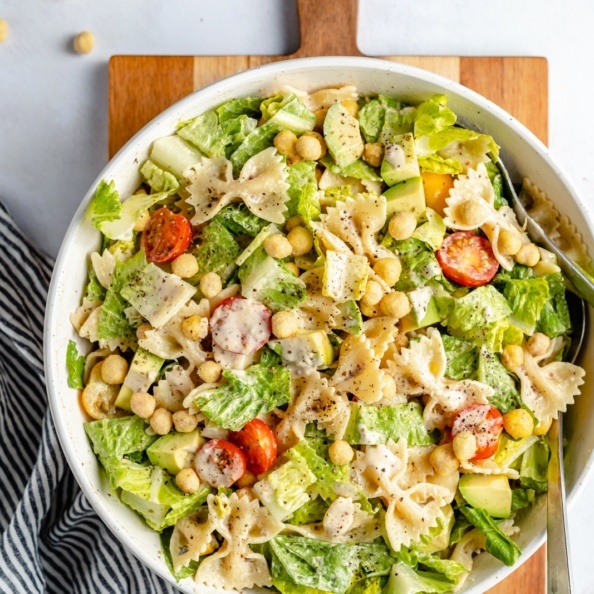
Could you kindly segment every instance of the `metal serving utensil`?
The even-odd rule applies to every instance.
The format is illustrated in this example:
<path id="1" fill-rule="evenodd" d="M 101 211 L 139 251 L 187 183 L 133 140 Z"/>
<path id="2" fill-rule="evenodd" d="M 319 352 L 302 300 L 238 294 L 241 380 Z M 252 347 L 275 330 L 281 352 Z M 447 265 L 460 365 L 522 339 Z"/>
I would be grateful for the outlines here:
<path id="1" fill-rule="evenodd" d="M 548 435 L 548 441 L 551 453 L 548 468 L 547 517 L 547 594 L 571 594 L 571 573 L 569 561 L 569 548 L 567 538 L 567 524 L 563 459 L 563 413 L 559 413 L 559 419 L 553 422 Z M 500 159 L 498 166 L 503 178 L 503 184 L 519 223 L 526 226 L 528 233 L 532 239 L 556 255 L 560 268 L 582 298 L 572 293 L 568 293 L 568 302 L 573 332 L 567 359 L 575 364 L 586 334 L 587 324 L 587 314 L 586 301 L 594 307 L 594 284 L 578 265 L 569 259 L 533 219 L 528 214 L 518 198 L 508 172 Z"/>

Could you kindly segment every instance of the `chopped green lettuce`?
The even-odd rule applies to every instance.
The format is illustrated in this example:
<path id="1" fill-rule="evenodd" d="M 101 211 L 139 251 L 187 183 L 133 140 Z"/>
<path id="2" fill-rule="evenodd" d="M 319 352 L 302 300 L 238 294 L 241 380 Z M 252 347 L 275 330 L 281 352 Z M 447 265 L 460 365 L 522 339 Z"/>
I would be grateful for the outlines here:
<path id="1" fill-rule="evenodd" d="M 538 436 L 533 435 L 523 438 L 515 440 L 505 434 L 502 434 L 499 440 L 498 447 L 493 459 L 500 466 L 504 467 L 517 466 L 516 461 L 535 443 L 539 440 Z"/>
<path id="2" fill-rule="evenodd" d="M 418 159 L 419 166 L 422 171 L 439 174 L 444 174 L 457 175 L 463 172 L 463 168 L 459 161 L 449 158 L 445 158 L 435 153 L 421 156 Z"/>
<path id="3" fill-rule="evenodd" d="M 384 144 L 393 140 L 397 136 L 413 132 L 416 110 L 414 107 L 400 105 L 397 107 L 387 105 L 386 107 L 383 127 L 378 140 Z"/>
<path id="4" fill-rule="evenodd" d="M 477 380 L 492 387 L 495 393 L 489 400 L 490 404 L 496 408 L 503 414 L 519 407 L 521 403 L 519 391 L 514 380 L 502 363 L 498 354 L 490 352 L 485 346 L 481 346 L 478 362 Z"/>
<path id="5" fill-rule="evenodd" d="M 247 298 L 259 301 L 263 303 L 274 312 L 293 309 L 299 306 L 306 298 L 306 285 L 302 280 L 295 276 L 285 266 L 266 254 L 264 248 L 260 246 L 239 269 L 239 278 L 242 284 L 242 295 Z"/>
<path id="6" fill-rule="evenodd" d="M 120 216 L 122 209 L 122 205 L 113 180 L 108 183 L 104 180 L 101 180 L 98 185 L 87 211 L 86 216 L 87 220 L 94 226 L 99 229 L 99 226 L 103 223 L 117 220 Z"/>
<path id="7" fill-rule="evenodd" d="M 254 365 L 243 371 L 233 371 L 225 370 L 222 374 L 227 381 L 221 385 L 210 390 L 200 392 L 194 402 L 202 414 L 221 427 L 235 431 L 239 430 L 248 422 L 254 418 L 286 403 L 290 400 L 290 371 L 282 366 L 269 369 L 260 365 Z"/>
<path id="8" fill-rule="evenodd" d="M 306 502 L 290 516 L 285 521 L 286 524 L 295 525 L 301 525 L 317 523 L 322 521 L 328 508 L 328 505 L 322 498 L 318 497 L 314 499 L 310 499 Z"/>
<path id="9" fill-rule="evenodd" d="M 428 570 L 437 574 L 440 574 L 453 584 L 462 576 L 468 573 L 468 570 L 458 562 L 447 559 L 443 559 L 437 555 L 417 550 L 414 548 L 410 550 L 403 548 L 398 553 L 399 560 L 416 570 L 426 571 Z"/>
<path id="10" fill-rule="evenodd" d="M 269 542 L 271 558 L 270 568 L 274 581 L 292 583 L 299 586 L 299 592 L 304 592 L 306 588 L 313 588 L 320 591 L 344 594 L 353 582 L 374 577 L 388 575 L 394 559 L 385 545 L 372 543 L 355 545 L 330 543 L 300 536 L 277 536 Z"/>
<path id="11" fill-rule="evenodd" d="M 531 489 L 519 488 L 512 488 L 512 503 L 511 508 L 512 512 L 528 507 L 534 504 L 536 494 L 535 490 Z"/>
<path id="12" fill-rule="evenodd" d="M 102 465 L 109 479 L 113 492 L 117 494 L 117 489 L 121 488 L 125 490 L 142 492 L 148 497 L 150 494 L 150 481 L 153 467 L 147 464 L 142 464 L 129 459 L 129 457 L 111 456 L 104 456 L 99 458 Z"/>
<path id="13" fill-rule="evenodd" d="M 543 493 L 547 491 L 548 483 L 547 477 L 549 457 L 550 452 L 549 447 L 544 439 L 541 439 L 533 445 L 523 454 L 520 469 L 520 483 L 522 487 L 533 489 L 538 494 Z"/>
<path id="14" fill-rule="evenodd" d="M 93 266 L 92 262 L 89 261 L 88 268 L 88 282 L 85 291 L 85 297 L 91 301 L 104 301 L 106 294 L 106 289 L 99 283 L 97 275 Z"/>
<path id="15" fill-rule="evenodd" d="M 444 95 L 434 95 L 434 96 L 418 105 L 416 110 L 414 122 L 414 133 L 415 137 L 427 135 L 431 136 L 441 131 L 454 125 L 457 120 L 455 113 L 447 107 L 447 97 Z"/>
<path id="16" fill-rule="evenodd" d="M 486 538 L 486 550 L 506 565 L 511 566 L 515 564 L 521 555 L 521 551 L 514 541 L 503 532 L 498 526 L 497 522 L 483 510 L 470 507 L 471 506 L 460 505 L 459 509 L 469 522 L 475 526 Z"/>
<path id="17" fill-rule="evenodd" d="M 442 334 L 442 340 L 446 355 L 447 365 L 445 375 L 455 380 L 470 379 L 474 378 L 478 365 L 478 348 L 473 343 L 444 334 Z"/>
<path id="18" fill-rule="evenodd" d="M 159 436 L 146 434 L 147 425 L 144 420 L 134 415 L 125 417 L 105 419 L 84 423 L 84 429 L 92 443 L 94 452 L 101 457 L 121 457 L 127 454 L 146 450 Z"/>
<path id="19" fill-rule="evenodd" d="M 236 269 L 235 261 L 241 252 L 241 248 L 230 231 L 219 218 L 223 211 L 202 229 L 201 241 L 195 253 L 198 264 L 198 273 L 189 280 L 193 284 L 197 284 L 204 275 L 209 272 L 214 272 L 219 275 L 223 283 L 227 282 L 232 276 Z"/>
<path id="20" fill-rule="evenodd" d="M 146 182 L 155 192 L 164 193 L 168 195 L 176 193 L 179 189 L 179 183 L 175 175 L 161 168 L 150 159 L 144 163 L 140 169 L 140 173 L 144 176 Z M 125 207 L 126 202 L 124 202 Z"/>
<path id="21" fill-rule="evenodd" d="M 542 310 L 549 297 L 549 286 L 547 280 L 542 277 L 536 277 L 534 278 L 519 280 L 511 280 L 506 283 L 503 293 L 511 308 L 511 321 L 526 334 L 533 335 Z"/>
<path id="22" fill-rule="evenodd" d="M 75 341 L 69 340 L 69 341 L 66 353 L 66 363 L 68 374 L 67 383 L 70 388 L 82 390 L 84 386 L 83 377 L 85 362 L 85 355 L 79 355 Z"/>
<path id="23" fill-rule="evenodd" d="M 495 194 L 494 207 L 498 210 L 501 206 L 508 205 L 508 202 L 503 195 L 503 185 L 501 173 L 493 161 L 486 162 L 486 168 Z"/>
<path id="24" fill-rule="evenodd" d="M 314 161 L 300 161 L 287 167 L 288 174 L 287 181 L 289 185 L 287 192 L 289 196 L 289 200 L 286 204 L 288 209 L 285 215 L 287 218 L 298 214 L 298 208 L 303 199 L 304 195 L 309 196 L 314 195 L 318 188 L 315 172 L 317 163 Z"/>
<path id="25" fill-rule="evenodd" d="M 391 406 L 377 407 L 356 402 L 351 404 L 351 416 L 343 439 L 351 444 L 370 445 L 385 444 L 391 439 L 396 442 L 404 436 L 410 446 L 432 445 L 435 441 L 425 427 L 422 414 L 422 408 L 420 404 L 413 402 Z"/>
<path id="26" fill-rule="evenodd" d="M 358 111 L 358 119 L 361 131 L 367 143 L 375 143 L 378 139 L 384 123 L 385 115 L 385 108 L 383 107 L 378 99 L 372 99 Z"/>
<path id="27" fill-rule="evenodd" d="M 429 245 L 436 252 L 441 246 L 446 233 L 446 227 L 441 216 L 435 211 L 429 207 L 425 209 L 426 222 L 417 227 L 412 236 L 412 237 L 422 241 Z"/>
<path id="28" fill-rule="evenodd" d="M 243 98 L 235 98 L 223 104 L 215 109 L 219 117 L 219 121 L 223 123 L 229 120 L 232 120 L 244 115 L 248 116 L 252 118 L 259 119 L 261 115 L 260 106 L 263 100 L 261 97 L 245 97 Z"/>
<path id="29" fill-rule="evenodd" d="M 320 159 L 321 164 L 332 172 L 343 177 L 347 177 L 364 180 L 373 181 L 382 181 L 382 179 L 371 166 L 361 159 L 358 159 L 348 165 L 341 167 L 334 161 L 328 152 L 325 156 Z"/>
<path id="30" fill-rule="evenodd" d="M 209 111 L 187 122 L 183 122 L 177 131 L 178 136 L 189 142 L 196 147 L 209 158 L 224 156 L 225 152 L 225 148 L 229 142 L 229 138 L 220 125 L 218 116 L 215 111 Z"/>
<path id="31" fill-rule="evenodd" d="M 273 223 L 271 223 L 262 229 L 236 259 L 235 263 L 240 266 L 246 262 L 252 254 L 262 246 L 268 237 L 274 234 L 280 233 L 279 228 Z"/>
<path id="32" fill-rule="evenodd" d="M 251 157 L 272 146 L 275 136 L 281 129 L 275 121 L 271 120 L 257 127 L 247 135 L 241 143 L 229 157 L 233 165 L 233 171 L 236 176 L 239 174 L 243 166 Z"/>
<path id="33" fill-rule="evenodd" d="M 233 203 L 221 210 L 213 219 L 222 225 L 235 236 L 246 235 L 254 237 L 265 227 L 268 225 L 268 221 L 262 219 L 250 212 L 246 205 L 242 203 Z"/>
<path id="34" fill-rule="evenodd" d="M 257 127 L 257 120 L 244 115 L 242 115 L 234 119 L 228 120 L 224 123 L 222 123 L 222 128 L 228 139 L 228 143 L 225 152 L 227 156 L 230 156 Z"/>
<path id="35" fill-rule="evenodd" d="M 402 273 L 399 280 L 395 286 L 396 290 L 401 291 L 407 291 L 421 286 L 425 286 L 429 280 L 441 275 L 441 269 L 433 251 L 425 242 L 415 238 L 411 238 L 403 241 L 395 241 L 394 246 L 400 256 L 402 267 Z"/>
<path id="36" fill-rule="evenodd" d="M 565 334 L 571 330 L 571 323 L 568 306 L 565 294 L 565 285 L 561 273 L 547 275 L 540 277 L 548 283 L 548 299 L 542 308 L 540 314 L 536 329 L 541 332 L 552 338 L 561 335 Z"/>
<path id="37" fill-rule="evenodd" d="M 451 581 L 441 574 L 416 570 L 402 562 L 398 562 L 393 565 L 389 579 L 386 585 L 382 591 L 382 594 L 447 594 L 453 591 L 455 584 Z"/>
<path id="38" fill-rule="evenodd" d="M 201 161 L 203 157 L 201 153 L 187 142 L 177 135 L 161 137 L 153 142 L 149 158 L 159 169 L 169 172 L 178 180 L 182 180 L 187 170 Z"/>
<path id="39" fill-rule="evenodd" d="M 160 532 L 160 547 L 163 558 L 169 570 L 177 582 L 183 579 L 195 576 L 199 564 L 198 561 L 191 561 L 176 572 L 174 569 L 170 546 L 171 539 L 174 527 L 169 527 Z"/>
<path id="40" fill-rule="evenodd" d="M 263 101 L 260 106 L 263 120 L 267 123 L 273 123 L 280 129 L 287 129 L 299 135 L 305 132 L 313 130 L 316 122 L 316 117 L 314 113 L 307 108 L 295 94 L 289 94 L 287 95 L 277 95 Z"/>

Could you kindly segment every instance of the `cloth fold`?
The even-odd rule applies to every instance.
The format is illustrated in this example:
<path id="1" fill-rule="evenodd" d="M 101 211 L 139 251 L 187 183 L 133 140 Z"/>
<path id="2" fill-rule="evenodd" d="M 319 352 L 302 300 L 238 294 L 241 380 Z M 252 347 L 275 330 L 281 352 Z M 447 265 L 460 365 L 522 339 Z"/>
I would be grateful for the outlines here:
<path id="1" fill-rule="evenodd" d="M 48 407 L 43 366 L 43 319 L 53 260 L 40 253 L 22 234 L 0 202 L 0 593 L 112 594 L 132 593 L 153 594 L 174 594 L 177 590 L 154 574 L 123 547 L 96 514 L 78 486 L 65 460 Z"/>

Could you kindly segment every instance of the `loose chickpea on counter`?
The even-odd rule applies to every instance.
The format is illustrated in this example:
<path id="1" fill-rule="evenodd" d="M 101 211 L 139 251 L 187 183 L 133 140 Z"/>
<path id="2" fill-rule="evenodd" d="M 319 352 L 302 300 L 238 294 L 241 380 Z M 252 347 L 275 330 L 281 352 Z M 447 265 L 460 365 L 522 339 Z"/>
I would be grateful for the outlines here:
<path id="1" fill-rule="evenodd" d="M 9 26 L 6 20 L 2 19 L 0 19 L 0 43 L 4 42 L 7 39 L 9 31 Z"/>
<path id="2" fill-rule="evenodd" d="M 92 33 L 87 31 L 83 31 L 76 36 L 73 41 L 73 47 L 74 51 L 80 54 L 87 54 L 91 52 L 94 47 L 95 42 L 95 38 Z"/>

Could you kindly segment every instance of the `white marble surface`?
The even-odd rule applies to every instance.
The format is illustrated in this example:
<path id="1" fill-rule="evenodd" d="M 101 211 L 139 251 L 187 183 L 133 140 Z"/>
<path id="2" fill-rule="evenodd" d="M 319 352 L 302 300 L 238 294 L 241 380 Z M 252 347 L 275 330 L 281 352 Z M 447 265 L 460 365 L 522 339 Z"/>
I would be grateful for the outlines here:
<path id="1" fill-rule="evenodd" d="M 292 0 L 125 0 L 1 0 L 0 16 L 10 23 L 10 36 L 0 47 L 0 195 L 30 238 L 50 254 L 55 256 L 72 213 L 107 159 L 107 61 L 112 54 L 278 54 L 293 51 L 298 44 L 295 6 Z M 427 0 L 407 3 L 390 0 L 360 0 L 359 49 L 370 55 L 531 55 L 548 57 L 550 73 L 550 146 L 559 163 L 566 169 L 587 201 L 594 208 L 594 178 L 591 172 L 594 161 L 594 121 L 593 114 L 594 78 L 591 62 L 594 51 L 594 2 L 579 0 L 564 4 L 551 0 L 501 0 L 494 2 L 471 0 Z M 571 511 L 571 546 L 577 594 L 594 593 L 594 574 L 591 570 L 594 527 L 594 475 Z M 88 56 L 78 56 L 69 49 L 74 35 L 85 28 L 96 34 L 96 49 Z"/>

